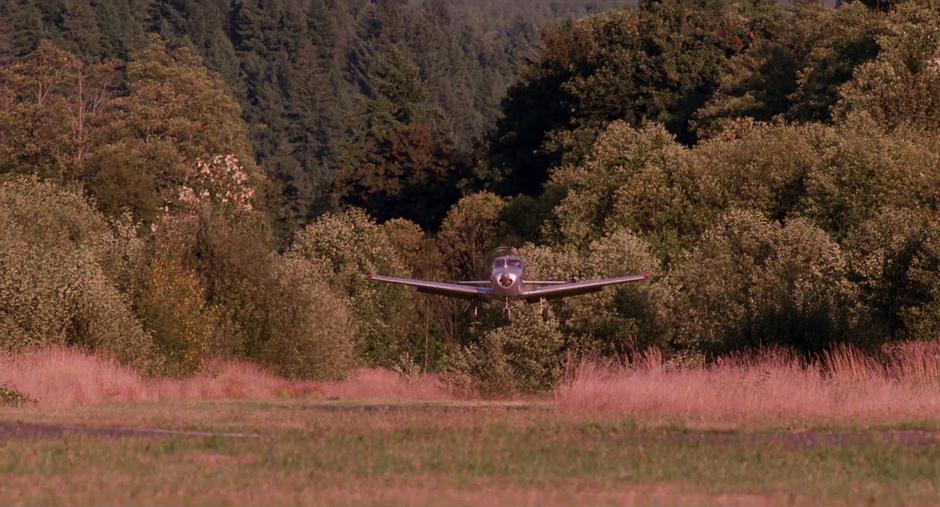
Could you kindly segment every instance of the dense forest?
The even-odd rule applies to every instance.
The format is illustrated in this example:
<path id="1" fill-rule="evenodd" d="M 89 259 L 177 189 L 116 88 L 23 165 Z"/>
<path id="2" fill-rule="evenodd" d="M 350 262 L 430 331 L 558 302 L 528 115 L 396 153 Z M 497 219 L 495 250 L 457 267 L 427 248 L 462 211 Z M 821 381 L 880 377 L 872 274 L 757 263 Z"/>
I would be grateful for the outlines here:
<path id="1" fill-rule="evenodd" d="M 621 359 L 655 345 L 679 364 L 777 346 L 811 356 L 841 342 L 876 352 L 899 340 L 936 340 L 940 323 L 940 8 L 928 2 L 844 2 L 833 8 L 810 1 L 787 5 L 761 0 L 563 1 L 435 0 L 16 0 L 0 5 L 0 347 L 9 351 L 55 344 L 92 349 L 156 374 L 190 375 L 215 356 L 250 358 L 288 376 L 331 379 L 363 365 L 443 372 L 454 382 L 486 391 L 528 391 L 552 386 L 566 358 L 589 355 Z M 555 303 L 555 317 L 544 322 L 536 308 L 520 307 L 508 323 L 495 310 L 470 323 L 463 304 L 367 282 L 365 272 L 443 279 L 476 278 L 486 251 L 505 244 L 518 245 L 533 277 L 583 278 L 649 271 L 655 281 Z"/>

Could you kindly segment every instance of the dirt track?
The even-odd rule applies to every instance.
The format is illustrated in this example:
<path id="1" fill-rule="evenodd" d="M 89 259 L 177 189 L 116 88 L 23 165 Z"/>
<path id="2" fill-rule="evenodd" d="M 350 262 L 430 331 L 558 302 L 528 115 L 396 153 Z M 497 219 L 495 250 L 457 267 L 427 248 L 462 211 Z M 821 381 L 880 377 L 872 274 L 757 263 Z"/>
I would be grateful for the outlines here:
<path id="1" fill-rule="evenodd" d="M 646 435 L 640 434 L 633 436 L 638 440 L 651 440 L 666 439 L 684 441 L 691 445 L 764 446 L 768 445 L 789 450 L 856 447 L 877 444 L 911 448 L 940 446 L 940 432 L 921 430 L 852 430 L 848 431 L 786 431 L 770 432 L 706 431 L 656 432 Z M 0 421 L 0 440 L 55 439 L 71 436 L 84 436 L 116 438 L 188 437 L 197 438 L 263 438 L 263 434 L 255 433 L 220 432 L 147 428 L 97 427 L 74 425 L 63 425 Z M 396 412 L 410 410 L 453 412 L 474 410 L 474 406 L 460 405 L 427 405 L 407 407 L 403 405 L 358 404 L 354 405 L 318 404 L 301 407 L 305 410 L 334 412 L 339 411 Z M 496 407 L 484 407 L 506 410 L 526 410 L 522 404 Z"/>
<path id="2" fill-rule="evenodd" d="M 100 436 L 112 438 L 129 437 L 143 437 L 174 436 L 229 438 L 259 438 L 261 434 L 249 433 L 234 433 L 157 429 L 146 429 L 52 425 L 16 422 L 0 422 L 0 441 L 10 439 L 49 438 L 59 438 L 70 435 L 81 435 Z"/>

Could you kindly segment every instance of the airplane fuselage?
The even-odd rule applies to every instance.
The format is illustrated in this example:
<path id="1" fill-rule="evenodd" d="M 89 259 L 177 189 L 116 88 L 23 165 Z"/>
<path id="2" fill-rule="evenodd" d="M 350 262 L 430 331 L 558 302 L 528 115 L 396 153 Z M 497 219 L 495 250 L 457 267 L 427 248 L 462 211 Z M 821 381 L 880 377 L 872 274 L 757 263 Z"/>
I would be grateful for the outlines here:
<path id="1" fill-rule="evenodd" d="M 525 272 L 525 266 L 519 258 L 515 257 L 499 257 L 494 261 L 494 265 L 491 272 L 490 280 L 493 293 L 493 299 L 499 301 L 514 301 L 520 299 L 522 294 L 525 290 L 524 278 Z"/>

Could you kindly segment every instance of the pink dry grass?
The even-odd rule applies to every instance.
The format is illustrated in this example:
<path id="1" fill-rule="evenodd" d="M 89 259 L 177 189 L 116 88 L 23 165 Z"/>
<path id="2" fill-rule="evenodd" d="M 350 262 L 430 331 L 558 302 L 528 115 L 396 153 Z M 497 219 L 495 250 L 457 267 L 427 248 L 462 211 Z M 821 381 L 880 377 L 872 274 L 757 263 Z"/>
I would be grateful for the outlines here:
<path id="1" fill-rule="evenodd" d="M 130 368 L 122 366 L 110 360 L 79 351 L 59 348 L 0 355 L 0 382 L 9 385 L 45 406 L 67 406 L 113 402 L 208 400 L 219 399 L 271 399 L 285 397 L 438 400 L 450 398 L 442 383 L 434 376 L 428 375 L 406 378 L 394 372 L 378 369 L 363 369 L 355 372 L 348 380 L 333 382 L 294 381 L 280 378 L 251 363 L 232 361 L 220 362 L 209 366 L 205 372 L 189 378 L 147 378 Z"/>
<path id="2" fill-rule="evenodd" d="M 820 361 L 805 364 L 785 352 L 771 352 L 757 358 L 728 359 L 709 366 L 673 369 L 666 368 L 658 351 L 652 351 L 634 365 L 588 362 L 577 365 L 555 393 L 556 406 L 563 412 L 574 414 L 630 416 L 645 422 L 712 425 L 761 424 L 797 426 L 827 424 L 873 424 L 909 421 L 940 421 L 940 343 L 908 343 L 890 348 L 877 360 L 849 347 L 839 347 L 824 355 Z"/>

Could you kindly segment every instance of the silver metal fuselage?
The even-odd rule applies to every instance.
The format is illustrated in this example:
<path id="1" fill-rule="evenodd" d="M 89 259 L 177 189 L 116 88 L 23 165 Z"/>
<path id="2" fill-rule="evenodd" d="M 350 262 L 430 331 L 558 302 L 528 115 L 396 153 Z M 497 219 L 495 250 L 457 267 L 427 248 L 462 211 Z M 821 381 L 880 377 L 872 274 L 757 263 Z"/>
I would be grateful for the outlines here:
<path id="1" fill-rule="evenodd" d="M 493 291 L 493 299 L 497 301 L 513 301 L 519 299 L 521 294 L 525 291 L 524 279 L 525 271 L 525 267 L 521 260 L 517 257 L 511 256 L 497 258 L 492 269 L 490 280 Z"/>

